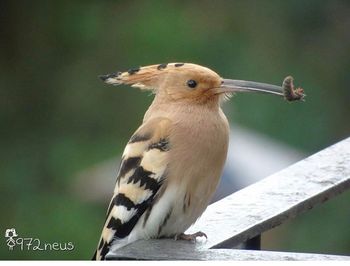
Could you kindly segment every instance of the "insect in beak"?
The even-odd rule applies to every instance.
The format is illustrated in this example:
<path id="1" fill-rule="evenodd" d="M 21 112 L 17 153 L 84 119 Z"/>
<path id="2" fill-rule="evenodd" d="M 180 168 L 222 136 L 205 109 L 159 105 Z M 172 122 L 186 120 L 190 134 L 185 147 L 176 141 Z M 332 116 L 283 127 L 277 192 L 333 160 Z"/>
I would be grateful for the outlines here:
<path id="1" fill-rule="evenodd" d="M 246 92 L 256 92 L 273 94 L 275 95 L 284 97 L 288 101 L 303 100 L 305 96 L 303 89 L 299 88 L 295 89 L 293 82 L 293 77 L 289 76 L 284 79 L 282 86 L 280 86 L 269 84 L 250 81 L 238 80 L 226 79 L 222 79 L 222 83 L 220 87 L 221 92 L 225 93 Z"/>

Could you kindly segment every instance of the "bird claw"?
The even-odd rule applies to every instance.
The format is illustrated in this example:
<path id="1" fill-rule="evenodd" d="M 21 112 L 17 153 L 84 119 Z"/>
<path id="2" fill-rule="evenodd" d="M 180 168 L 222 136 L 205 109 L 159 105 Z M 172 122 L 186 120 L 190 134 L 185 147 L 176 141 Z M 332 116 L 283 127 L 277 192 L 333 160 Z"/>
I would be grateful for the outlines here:
<path id="1" fill-rule="evenodd" d="M 189 241 L 196 242 L 196 238 L 199 237 L 205 237 L 206 239 L 208 238 L 206 234 L 200 231 L 197 232 L 193 234 L 185 234 L 183 233 L 175 235 L 175 240 L 184 240 Z"/>

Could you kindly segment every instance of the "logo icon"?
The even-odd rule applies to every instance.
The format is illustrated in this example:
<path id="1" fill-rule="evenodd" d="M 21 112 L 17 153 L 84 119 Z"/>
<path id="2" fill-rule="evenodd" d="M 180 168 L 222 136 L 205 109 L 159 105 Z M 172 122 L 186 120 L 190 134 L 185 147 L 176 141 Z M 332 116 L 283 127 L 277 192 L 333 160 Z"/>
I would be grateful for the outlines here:
<path id="1" fill-rule="evenodd" d="M 5 237 L 8 238 L 6 241 L 7 246 L 8 244 L 9 250 L 13 250 L 13 248 L 16 244 L 16 242 L 14 238 L 19 236 L 18 235 L 16 232 L 15 228 L 10 228 L 12 229 L 6 229 L 5 233 Z"/>

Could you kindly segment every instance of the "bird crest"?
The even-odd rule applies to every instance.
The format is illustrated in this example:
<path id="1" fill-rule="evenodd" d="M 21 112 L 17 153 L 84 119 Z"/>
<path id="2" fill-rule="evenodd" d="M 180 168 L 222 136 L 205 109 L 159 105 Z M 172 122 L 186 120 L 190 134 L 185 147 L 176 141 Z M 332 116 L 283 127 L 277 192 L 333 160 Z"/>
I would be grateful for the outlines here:
<path id="1" fill-rule="evenodd" d="M 207 72 L 213 75 L 213 73 L 216 79 L 220 77 L 213 71 L 209 69 L 195 64 L 187 63 L 164 63 L 162 64 L 150 65 L 148 66 L 132 68 L 124 72 L 117 72 L 109 74 L 99 76 L 105 83 L 115 85 L 127 84 L 133 87 L 137 87 L 143 89 L 154 89 L 158 87 L 164 80 L 169 74 L 173 76 L 186 73 L 194 75 L 199 75 Z"/>

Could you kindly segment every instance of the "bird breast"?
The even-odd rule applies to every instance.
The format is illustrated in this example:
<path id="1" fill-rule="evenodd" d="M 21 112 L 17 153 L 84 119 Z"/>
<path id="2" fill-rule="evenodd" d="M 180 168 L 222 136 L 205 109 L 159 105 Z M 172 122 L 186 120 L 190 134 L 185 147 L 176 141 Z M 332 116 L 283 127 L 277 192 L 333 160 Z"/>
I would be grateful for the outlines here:
<path id="1" fill-rule="evenodd" d="M 152 214 L 156 214 L 158 211 L 162 222 L 158 229 L 157 236 L 164 236 L 168 237 L 178 233 L 183 233 L 188 227 L 192 225 L 203 212 L 210 201 L 215 191 L 222 172 L 227 153 L 229 130 L 227 119 L 220 108 L 212 110 L 204 106 L 198 106 L 189 108 L 167 108 L 165 111 L 158 107 L 158 112 L 152 112 L 168 118 L 172 121 L 172 126 L 169 137 L 170 145 L 169 161 L 167 171 L 167 189 L 159 202 L 153 207 Z M 170 113 L 166 110 L 172 110 Z"/>

